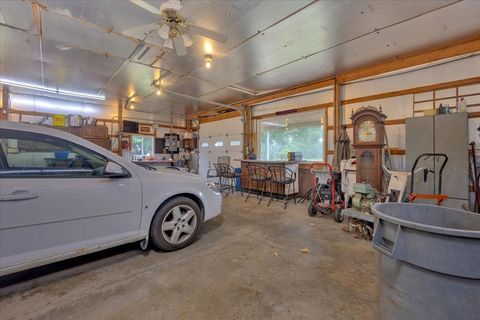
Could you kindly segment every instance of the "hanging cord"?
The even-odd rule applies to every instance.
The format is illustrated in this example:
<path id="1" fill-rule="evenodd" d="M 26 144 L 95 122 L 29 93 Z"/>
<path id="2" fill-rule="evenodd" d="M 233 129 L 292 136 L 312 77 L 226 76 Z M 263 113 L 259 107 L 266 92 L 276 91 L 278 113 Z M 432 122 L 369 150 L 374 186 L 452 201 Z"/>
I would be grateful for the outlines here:
<path id="1" fill-rule="evenodd" d="M 387 168 L 392 171 L 395 171 L 393 164 L 391 160 L 391 153 L 389 145 L 388 138 L 385 125 L 383 126 L 384 134 L 384 138 L 386 146 L 386 152 L 387 156 L 386 158 L 388 159 L 388 163 L 386 163 Z"/>
<path id="2" fill-rule="evenodd" d="M 385 162 L 385 165 L 390 171 L 394 171 L 393 163 L 392 162 L 390 149 L 388 141 L 388 138 L 385 125 L 383 125 L 384 137 L 384 141 L 386 145 L 386 149 L 384 158 Z M 382 188 L 384 193 L 387 193 L 388 186 L 389 182 L 386 174 L 384 174 L 383 177 L 383 188 Z"/>

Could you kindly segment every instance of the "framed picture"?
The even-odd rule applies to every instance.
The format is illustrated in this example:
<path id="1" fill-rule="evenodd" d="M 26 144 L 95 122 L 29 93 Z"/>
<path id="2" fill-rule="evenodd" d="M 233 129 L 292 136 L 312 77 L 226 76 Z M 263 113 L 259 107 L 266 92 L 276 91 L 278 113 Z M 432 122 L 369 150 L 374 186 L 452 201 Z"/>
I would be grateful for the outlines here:
<path id="1" fill-rule="evenodd" d="M 152 134 L 154 133 L 153 130 L 152 126 L 148 125 L 139 125 L 139 130 L 137 131 L 141 134 Z"/>

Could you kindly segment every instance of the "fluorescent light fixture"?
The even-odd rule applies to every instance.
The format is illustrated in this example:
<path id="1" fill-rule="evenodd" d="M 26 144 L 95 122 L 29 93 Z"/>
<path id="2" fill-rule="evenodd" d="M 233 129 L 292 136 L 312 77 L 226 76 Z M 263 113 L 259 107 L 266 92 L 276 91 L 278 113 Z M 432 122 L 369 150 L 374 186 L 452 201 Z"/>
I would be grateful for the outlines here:
<path id="1" fill-rule="evenodd" d="M 44 92 L 52 93 L 61 95 L 92 99 L 105 101 L 106 99 L 105 95 L 97 95 L 79 92 L 64 90 L 47 87 L 30 83 L 21 82 L 13 80 L 8 79 L 0 78 L 0 83 L 14 87 L 24 88 L 27 89 Z"/>
<path id="2" fill-rule="evenodd" d="M 10 98 L 13 106 L 16 106 L 21 108 L 24 107 L 31 107 L 43 109 L 47 109 L 59 111 L 79 112 L 90 113 L 95 113 L 97 112 L 94 108 L 77 103 L 69 102 L 61 101 L 63 100 L 56 101 L 52 99 L 40 97 L 32 97 L 24 96 L 13 94 Z"/>

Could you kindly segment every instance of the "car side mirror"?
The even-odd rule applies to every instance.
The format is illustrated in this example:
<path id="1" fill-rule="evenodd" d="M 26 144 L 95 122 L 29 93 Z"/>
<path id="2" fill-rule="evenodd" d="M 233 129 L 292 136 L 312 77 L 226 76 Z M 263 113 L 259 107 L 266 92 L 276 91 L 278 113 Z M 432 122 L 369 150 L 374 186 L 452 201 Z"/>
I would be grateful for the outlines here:
<path id="1" fill-rule="evenodd" d="M 104 175 L 113 178 L 119 178 L 128 176 L 120 165 L 114 162 L 110 161 L 108 161 L 105 167 L 104 171 Z"/>

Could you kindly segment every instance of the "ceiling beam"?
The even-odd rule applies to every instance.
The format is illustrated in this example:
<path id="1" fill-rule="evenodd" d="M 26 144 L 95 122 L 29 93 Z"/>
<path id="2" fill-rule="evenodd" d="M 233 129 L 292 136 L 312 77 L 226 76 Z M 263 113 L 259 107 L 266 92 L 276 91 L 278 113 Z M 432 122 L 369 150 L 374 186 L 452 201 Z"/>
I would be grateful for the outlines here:
<path id="1" fill-rule="evenodd" d="M 343 100 L 341 101 L 341 105 L 345 105 L 364 102 L 383 99 L 405 95 L 422 93 L 426 92 L 439 90 L 471 85 L 480 83 L 480 77 L 474 77 L 465 79 L 429 85 L 411 88 L 395 91 L 376 94 L 349 99 Z"/>
<path id="2" fill-rule="evenodd" d="M 251 98 L 233 103 L 232 106 L 250 105 L 249 106 L 273 100 L 275 100 L 303 93 L 316 90 L 330 86 L 334 85 L 334 78 L 329 78 L 327 79 L 323 79 L 291 87 L 284 89 L 279 90 L 253 98 Z"/>
<path id="3" fill-rule="evenodd" d="M 284 98 L 298 94 L 315 90 L 334 85 L 336 79 L 341 84 L 346 82 L 390 72 L 440 60 L 475 52 L 480 51 L 480 37 L 476 39 L 437 49 L 418 54 L 412 55 L 398 56 L 395 60 L 382 63 L 345 73 L 340 74 L 335 77 L 331 77 L 300 85 L 283 89 L 253 98 L 248 99 L 235 102 L 232 105 L 238 106 L 244 104 L 249 106 L 278 99 Z"/>
<path id="4" fill-rule="evenodd" d="M 480 38 L 476 38 L 476 39 L 449 46 L 439 48 L 421 53 L 399 56 L 392 60 L 376 64 L 375 65 L 340 74 L 336 77 L 339 83 L 343 83 L 389 72 L 416 66 L 441 60 L 453 57 L 480 51 Z"/>

